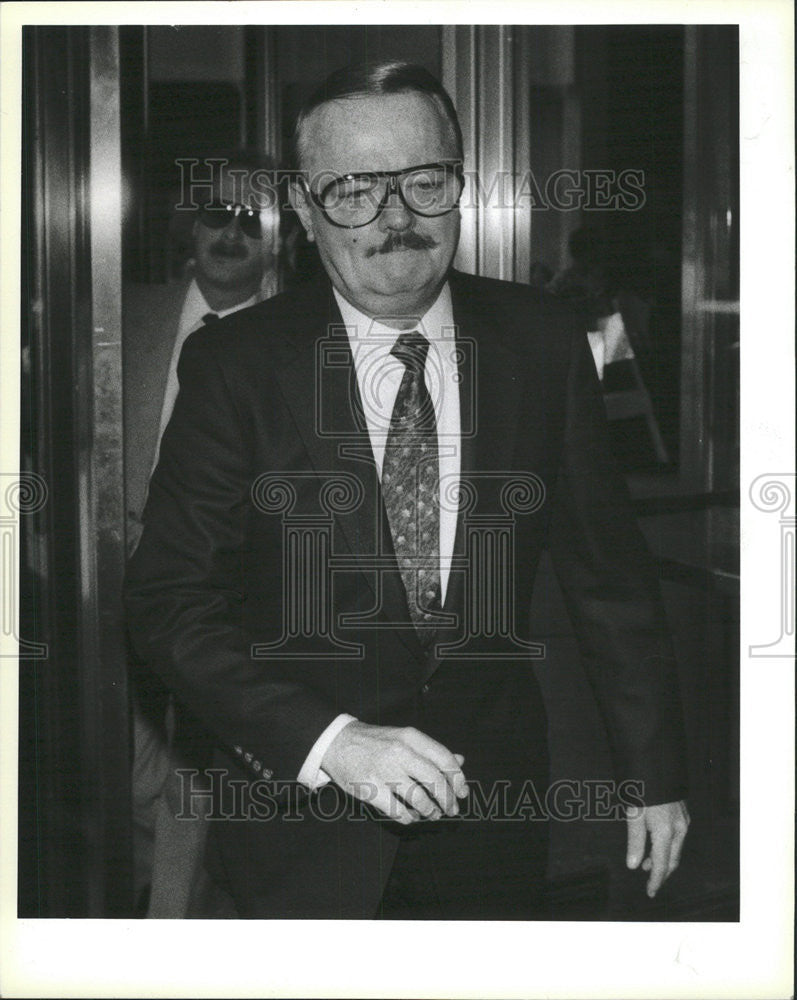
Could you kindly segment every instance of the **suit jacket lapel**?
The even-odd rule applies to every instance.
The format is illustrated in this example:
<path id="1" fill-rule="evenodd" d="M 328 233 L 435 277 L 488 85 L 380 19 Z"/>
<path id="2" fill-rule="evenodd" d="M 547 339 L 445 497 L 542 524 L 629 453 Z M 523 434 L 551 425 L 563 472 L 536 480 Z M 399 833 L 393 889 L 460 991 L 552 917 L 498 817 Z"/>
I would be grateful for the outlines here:
<path id="1" fill-rule="evenodd" d="M 454 316 L 458 336 L 463 342 L 460 390 L 462 429 L 462 471 L 467 474 L 510 470 L 515 449 L 518 427 L 518 415 L 523 387 L 519 373 L 518 356 L 507 335 L 508 317 L 502 317 L 484 297 L 473 293 L 467 276 L 454 271 L 450 278 Z"/>
<path id="2" fill-rule="evenodd" d="M 477 513 L 485 508 L 496 512 L 497 492 L 502 483 L 502 475 L 512 469 L 518 426 L 518 416 L 522 390 L 516 355 L 507 342 L 500 318 L 482 296 L 472 294 L 468 276 L 452 271 L 450 281 L 457 340 L 461 341 L 460 362 L 461 482 L 475 491 L 475 505 L 471 510 Z M 466 572 L 460 569 L 451 572 L 444 608 L 447 612 L 464 614 Z M 453 553 L 461 560 L 465 555 L 465 524 L 469 513 L 460 511 Z"/>

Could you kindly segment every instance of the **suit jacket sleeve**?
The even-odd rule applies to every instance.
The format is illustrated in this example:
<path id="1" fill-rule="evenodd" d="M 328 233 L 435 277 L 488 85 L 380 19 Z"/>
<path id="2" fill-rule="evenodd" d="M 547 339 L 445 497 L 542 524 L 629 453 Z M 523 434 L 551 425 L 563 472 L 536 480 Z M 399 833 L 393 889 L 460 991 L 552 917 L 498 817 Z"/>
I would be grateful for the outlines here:
<path id="1" fill-rule="evenodd" d="M 197 717 L 228 746 L 250 753 L 279 779 L 294 780 L 314 742 L 339 711 L 300 683 L 295 672 L 281 665 L 252 659 L 244 614 L 245 593 L 242 566 L 246 551 L 252 475 L 252 454 L 246 420 L 216 358 L 208 331 L 200 331 L 185 342 L 178 369 L 180 389 L 171 421 L 162 440 L 160 460 L 151 480 L 143 536 L 128 566 L 125 595 L 130 635 L 135 651 L 156 672 Z"/>
<path id="2" fill-rule="evenodd" d="M 663 609 L 656 570 L 636 521 L 628 491 L 611 455 L 602 394 L 585 336 L 578 334 L 573 339 L 567 390 L 567 412 L 562 465 L 554 497 L 551 530 L 551 553 L 579 643 L 586 670 L 605 720 L 618 779 L 644 783 L 643 799 L 648 805 L 677 800 L 686 794 L 684 736 L 676 666 Z"/>

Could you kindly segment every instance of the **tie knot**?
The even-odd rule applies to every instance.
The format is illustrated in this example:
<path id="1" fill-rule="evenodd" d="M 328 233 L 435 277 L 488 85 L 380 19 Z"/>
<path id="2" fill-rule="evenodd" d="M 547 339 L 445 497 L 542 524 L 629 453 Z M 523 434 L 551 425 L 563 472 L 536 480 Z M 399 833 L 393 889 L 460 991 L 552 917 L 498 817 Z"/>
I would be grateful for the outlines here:
<path id="1" fill-rule="evenodd" d="M 430 342 L 417 330 L 403 332 L 399 337 L 391 350 L 391 354 L 404 363 L 407 368 L 413 371 L 423 372 L 425 365 Z"/>
<path id="2" fill-rule="evenodd" d="M 208 325 L 218 321 L 220 317 L 219 317 L 217 313 L 211 311 L 203 315 L 202 320 L 204 324 Z"/>

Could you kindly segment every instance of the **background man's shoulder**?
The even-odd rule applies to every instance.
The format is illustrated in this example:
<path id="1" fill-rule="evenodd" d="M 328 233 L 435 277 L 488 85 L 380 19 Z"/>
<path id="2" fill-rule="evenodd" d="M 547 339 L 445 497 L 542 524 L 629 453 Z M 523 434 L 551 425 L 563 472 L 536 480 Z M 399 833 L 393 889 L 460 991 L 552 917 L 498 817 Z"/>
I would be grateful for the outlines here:
<path id="1" fill-rule="evenodd" d="M 278 294 L 260 303 L 238 310 L 195 332 L 186 341 L 192 351 L 207 351 L 215 355 L 226 364 L 249 364 L 271 358 L 275 362 L 292 357 L 307 339 L 323 335 L 324 319 L 313 294 L 308 289 L 296 288 Z"/>

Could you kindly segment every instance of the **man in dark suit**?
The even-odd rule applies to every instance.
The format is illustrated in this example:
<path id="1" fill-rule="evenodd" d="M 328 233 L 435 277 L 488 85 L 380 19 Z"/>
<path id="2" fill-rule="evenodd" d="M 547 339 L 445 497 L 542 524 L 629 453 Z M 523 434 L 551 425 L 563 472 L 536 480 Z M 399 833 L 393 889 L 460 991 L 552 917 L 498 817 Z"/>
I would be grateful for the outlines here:
<path id="1" fill-rule="evenodd" d="M 180 391 L 150 490 L 143 537 L 129 569 L 127 599 L 133 641 L 186 707 L 215 734 L 213 822 L 207 863 L 242 917 L 532 918 L 542 916 L 548 809 L 542 808 L 548 772 L 545 711 L 530 663 L 543 652 L 528 633 L 533 580 L 542 549 L 550 547 L 606 723 L 620 781 L 633 782 L 638 806 L 628 811 L 628 864 L 649 868 L 650 895 L 677 866 L 687 826 L 682 734 L 674 664 L 653 571 L 608 450 L 599 386 L 584 334 L 560 306 L 527 287 L 466 276 L 450 269 L 459 236 L 463 141 L 449 96 L 425 70 L 405 64 L 386 64 L 335 73 L 299 115 L 293 203 L 330 279 L 247 310 L 189 338 L 179 363 Z M 193 777 L 186 775 L 186 816 L 191 812 Z"/>

